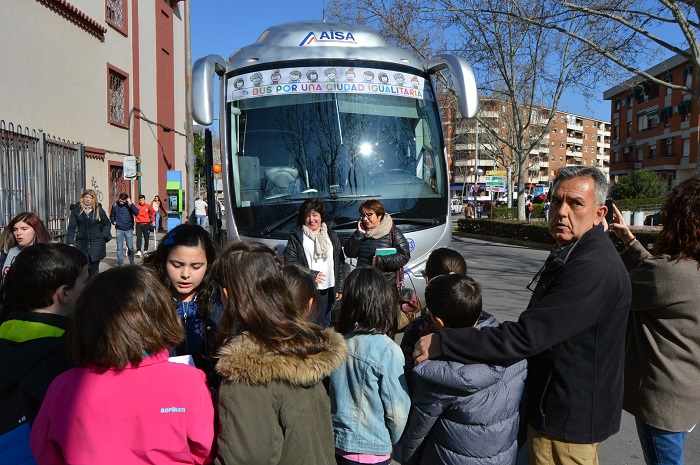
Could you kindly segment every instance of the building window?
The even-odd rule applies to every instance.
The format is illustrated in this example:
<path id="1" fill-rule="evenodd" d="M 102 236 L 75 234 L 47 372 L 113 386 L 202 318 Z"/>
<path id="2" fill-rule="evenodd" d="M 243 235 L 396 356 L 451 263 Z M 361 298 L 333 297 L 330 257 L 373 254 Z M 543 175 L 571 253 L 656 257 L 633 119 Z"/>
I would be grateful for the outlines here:
<path id="1" fill-rule="evenodd" d="M 113 27 L 125 35 L 128 34 L 127 9 L 127 0 L 106 0 L 105 7 L 106 22 Z"/>
<path id="2" fill-rule="evenodd" d="M 554 163 L 555 161 L 555 156 L 551 156 L 551 162 Z"/>
<path id="3" fill-rule="evenodd" d="M 128 78 L 126 74 L 111 66 L 108 66 L 108 122 L 125 127 L 128 126 L 126 119 L 128 104 Z"/>

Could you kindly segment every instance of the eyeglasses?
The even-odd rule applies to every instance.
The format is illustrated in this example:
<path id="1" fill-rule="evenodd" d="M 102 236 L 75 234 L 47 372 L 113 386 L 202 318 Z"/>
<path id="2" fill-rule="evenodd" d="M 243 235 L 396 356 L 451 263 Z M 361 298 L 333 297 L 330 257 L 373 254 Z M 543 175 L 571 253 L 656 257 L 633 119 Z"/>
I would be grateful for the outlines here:
<path id="1" fill-rule="evenodd" d="M 546 265 L 543 265 L 538 271 L 528 284 L 527 283 L 526 289 L 534 293 L 535 289 L 544 270 Z"/>
<path id="2" fill-rule="evenodd" d="M 361 213 L 361 218 L 365 218 L 369 219 L 375 215 L 375 213 L 373 212 L 368 212 L 364 213 Z"/>

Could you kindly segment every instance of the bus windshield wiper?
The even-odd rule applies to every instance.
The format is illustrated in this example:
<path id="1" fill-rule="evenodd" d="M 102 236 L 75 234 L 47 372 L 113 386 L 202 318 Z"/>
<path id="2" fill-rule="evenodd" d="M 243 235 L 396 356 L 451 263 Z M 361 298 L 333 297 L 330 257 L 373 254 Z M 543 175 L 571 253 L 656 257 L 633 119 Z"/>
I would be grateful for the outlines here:
<path id="1" fill-rule="evenodd" d="M 299 213 L 295 212 L 291 214 L 268 226 L 261 231 L 260 236 L 265 237 L 277 230 L 294 219 L 298 217 Z"/>
<path id="2" fill-rule="evenodd" d="M 392 216 L 394 223 L 399 224 L 406 224 L 427 225 L 432 226 L 441 224 L 442 220 L 447 217 L 425 218 L 405 218 Z"/>

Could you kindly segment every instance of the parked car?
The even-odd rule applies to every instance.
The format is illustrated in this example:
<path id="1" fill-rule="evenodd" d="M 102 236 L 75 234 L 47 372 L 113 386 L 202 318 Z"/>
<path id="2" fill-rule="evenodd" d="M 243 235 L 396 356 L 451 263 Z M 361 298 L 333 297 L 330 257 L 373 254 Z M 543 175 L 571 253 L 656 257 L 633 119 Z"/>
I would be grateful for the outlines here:
<path id="1" fill-rule="evenodd" d="M 644 225 L 655 226 L 660 226 L 661 224 L 661 213 L 660 211 L 650 215 L 645 216 Z"/>

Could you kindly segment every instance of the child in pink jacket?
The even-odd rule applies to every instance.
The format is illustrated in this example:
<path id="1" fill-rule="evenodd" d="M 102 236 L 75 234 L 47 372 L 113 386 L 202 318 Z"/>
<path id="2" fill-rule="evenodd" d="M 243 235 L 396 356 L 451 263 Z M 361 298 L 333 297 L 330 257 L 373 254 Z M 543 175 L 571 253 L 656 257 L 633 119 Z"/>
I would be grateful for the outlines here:
<path id="1" fill-rule="evenodd" d="M 209 461 L 214 437 L 212 401 L 203 372 L 191 366 L 169 362 L 167 347 L 177 345 L 184 337 L 182 326 L 170 300 L 169 294 L 154 273 L 143 267 L 120 267 L 101 273 L 85 289 L 77 303 L 74 320 L 67 333 L 67 346 L 69 358 L 76 367 L 62 374 L 52 382 L 32 429 L 30 443 L 36 461 L 40 464 L 174 464 L 190 463 L 201 464 Z"/>

